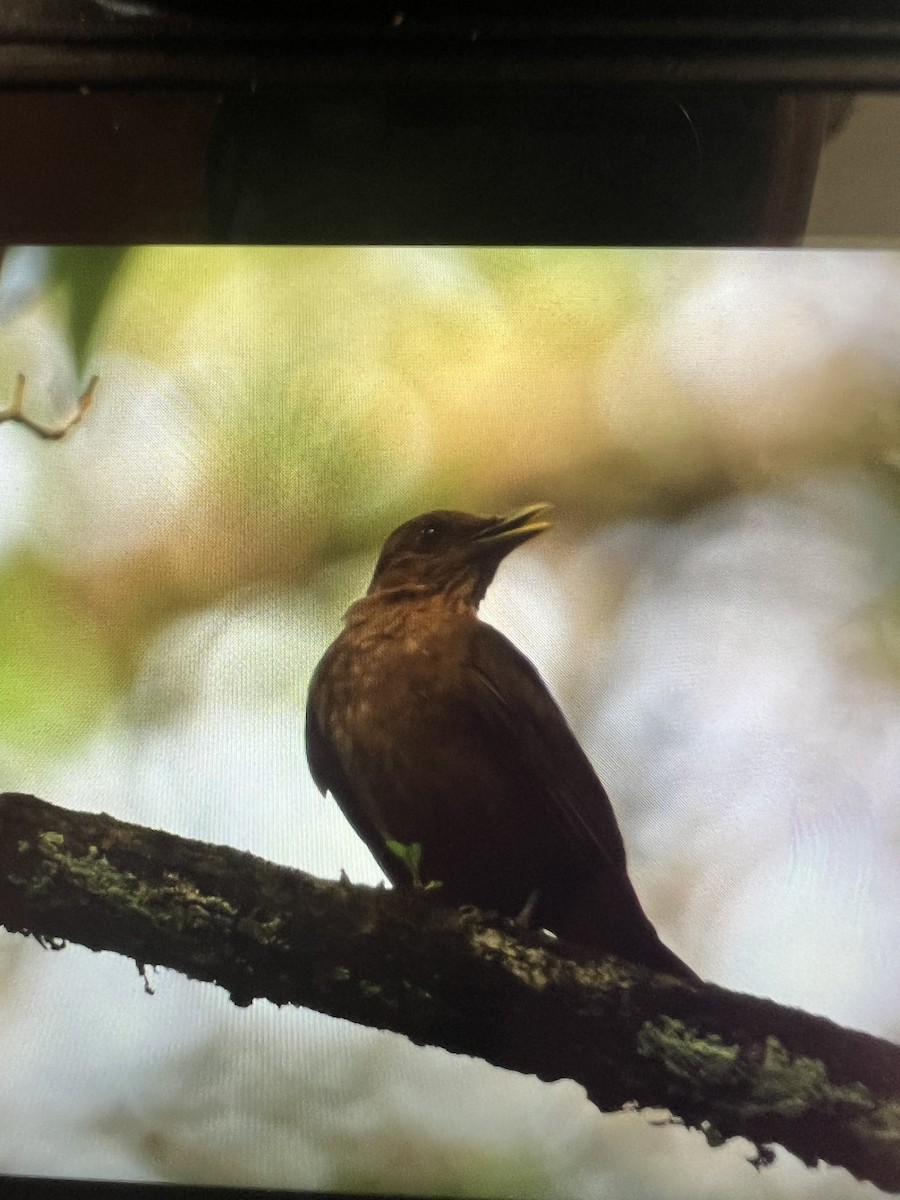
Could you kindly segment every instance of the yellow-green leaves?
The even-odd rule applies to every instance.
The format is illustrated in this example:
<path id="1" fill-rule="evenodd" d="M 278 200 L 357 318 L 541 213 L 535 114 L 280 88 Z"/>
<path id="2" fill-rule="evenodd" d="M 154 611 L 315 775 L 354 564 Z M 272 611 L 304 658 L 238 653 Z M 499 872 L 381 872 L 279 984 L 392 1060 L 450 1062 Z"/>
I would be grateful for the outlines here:
<path id="1" fill-rule="evenodd" d="M 50 284 L 58 287 L 64 302 L 63 323 L 67 328 L 77 374 L 83 375 L 90 354 L 96 343 L 99 318 L 128 251 L 127 247 L 93 247 L 89 249 L 72 247 L 59 247 L 52 252 Z"/>
<path id="2" fill-rule="evenodd" d="M 63 753 L 94 729 L 104 714 L 112 694 L 114 669 L 110 647 L 98 623 L 59 578 L 35 559 L 21 554 L 0 565 L 0 743 L 48 755 Z"/>
<path id="3" fill-rule="evenodd" d="M 429 891 L 442 887 L 441 881 L 431 881 L 423 882 L 421 875 L 421 865 L 423 849 L 420 842 L 404 843 L 387 838 L 385 843 L 388 850 L 403 863 L 409 871 L 412 883 L 414 888 Z"/>

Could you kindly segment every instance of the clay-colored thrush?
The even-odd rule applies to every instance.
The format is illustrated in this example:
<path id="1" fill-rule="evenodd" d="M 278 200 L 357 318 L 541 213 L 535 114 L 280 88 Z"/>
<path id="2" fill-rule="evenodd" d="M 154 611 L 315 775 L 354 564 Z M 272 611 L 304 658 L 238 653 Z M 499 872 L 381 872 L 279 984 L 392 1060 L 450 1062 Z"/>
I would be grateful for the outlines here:
<path id="1" fill-rule="evenodd" d="M 318 788 L 331 793 L 395 887 L 434 886 L 436 899 L 445 904 L 469 905 L 515 917 L 527 910 L 530 920 L 569 942 L 693 979 L 696 975 L 663 944 L 642 908 L 627 873 L 625 849 L 612 806 L 589 761 L 533 665 L 501 633 L 477 618 L 477 609 L 502 559 L 514 548 L 547 528 L 546 505 L 534 504 L 497 519 L 446 511 L 431 512 L 401 525 L 385 542 L 368 593 L 347 611 L 344 628 L 317 666 L 308 696 L 306 734 L 309 764 Z"/>

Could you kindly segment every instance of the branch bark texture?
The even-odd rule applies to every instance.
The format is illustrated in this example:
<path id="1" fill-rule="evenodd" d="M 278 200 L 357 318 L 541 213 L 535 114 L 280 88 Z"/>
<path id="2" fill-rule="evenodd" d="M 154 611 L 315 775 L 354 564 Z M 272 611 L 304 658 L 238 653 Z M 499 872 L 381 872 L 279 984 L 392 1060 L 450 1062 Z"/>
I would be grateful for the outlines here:
<path id="1" fill-rule="evenodd" d="M 761 1145 L 778 1142 L 810 1164 L 823 1159 L 889 1190 L 900 1190 L 900 1047 L 805 1013 L 710 985 L 699 986 L 612 959 L 585 962 L 573 948 L 474 911 L 443 908 L 432 897 L 320 880 L 233 849 L 194 841 L 98 815 L 68 811 L 29 795 L 0 794 L 0 922 L 10 931 L 34 935 L 53 947 L 69 941 L 171 969 L 224 987 L 240 1006 L 258 999 L 304 1006 L 548 1080 L 566 1077 L 579 1081 L 599 1108 L 612 1111 L 629 1102 L 668 1109 L 689 1124 L 710 1126 L 722 1136 L 742 1135 Z"/>

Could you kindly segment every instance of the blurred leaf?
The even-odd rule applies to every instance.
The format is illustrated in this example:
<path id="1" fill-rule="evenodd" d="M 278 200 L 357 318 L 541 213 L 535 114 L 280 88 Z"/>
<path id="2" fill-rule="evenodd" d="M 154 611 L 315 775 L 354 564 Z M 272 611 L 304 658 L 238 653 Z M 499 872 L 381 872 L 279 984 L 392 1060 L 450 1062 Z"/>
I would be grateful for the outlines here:
<path id="1" fill-rule="evenodd" d="M 0 621 L 0 740 L 28 750 L 51 755 L 67 751 L 75 742 L 89 734 L 103 715 L 113 694 L 114 671 L 109 646 L 96 624 L 78 604 L 58 578 L 32 557 L 18 556 L 0 567 L 0 595 L 2 602 Z"/>
<path id="2" fill-rule="evenodd" d="M 53 252 L 51 271 L 48 283 L 51 288 L 58 288 L 63 298 L 63 323 L 66 329 L 79 376 L 83 375 L 92 348 L 98 319 L 124 260 L 129 251 L 129 247 L 58 247 Z"/>

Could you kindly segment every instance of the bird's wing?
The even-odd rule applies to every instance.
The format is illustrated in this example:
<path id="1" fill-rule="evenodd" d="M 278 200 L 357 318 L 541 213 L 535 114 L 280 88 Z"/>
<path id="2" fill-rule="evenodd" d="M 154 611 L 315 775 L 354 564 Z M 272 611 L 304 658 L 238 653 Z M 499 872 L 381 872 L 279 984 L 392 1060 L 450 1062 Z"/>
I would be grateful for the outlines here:
<path id="1" fill-rule="evenodd" d="M 523 800 L 532 795 L 541 807 L 541 815 L 576 845 L 582 848 L 586 859 L 595 863 L 598 857 L 623 868 L 626 862 L 625 848 L 609 798 L 589 761 L 535 668 L 502 633 L 479 621 L 471 645 L 467 685 L 472 687 L 485 737 L 498 755 L 502 755 L 521 782 Z"/>
<path id="2" fill-rule="evenodd" d="M 307 697 L 305 725 L 305 737 L 307 758 L 312 776 L 319 790 L 323 795 L 329 792 L 334 793 L 336 785 L 340 786 L 340 782 L 343 775 L 339 760 L 319 718 L 321 663 L 310 681 Z"/>
<path id="3" fill-rule="evenodd" d="M 307 759 L 313 779 L 321 793 L 331 795 L 359 836 L 366 844 L 384 873 L 396 883 L 398 862 L 385 847 L 384 838 L 364 810 L 328 734 L 319 719 L 320 696 L 318 684 L 320 669 L 316 669 L 307 696 L 305 735 Z"/>

